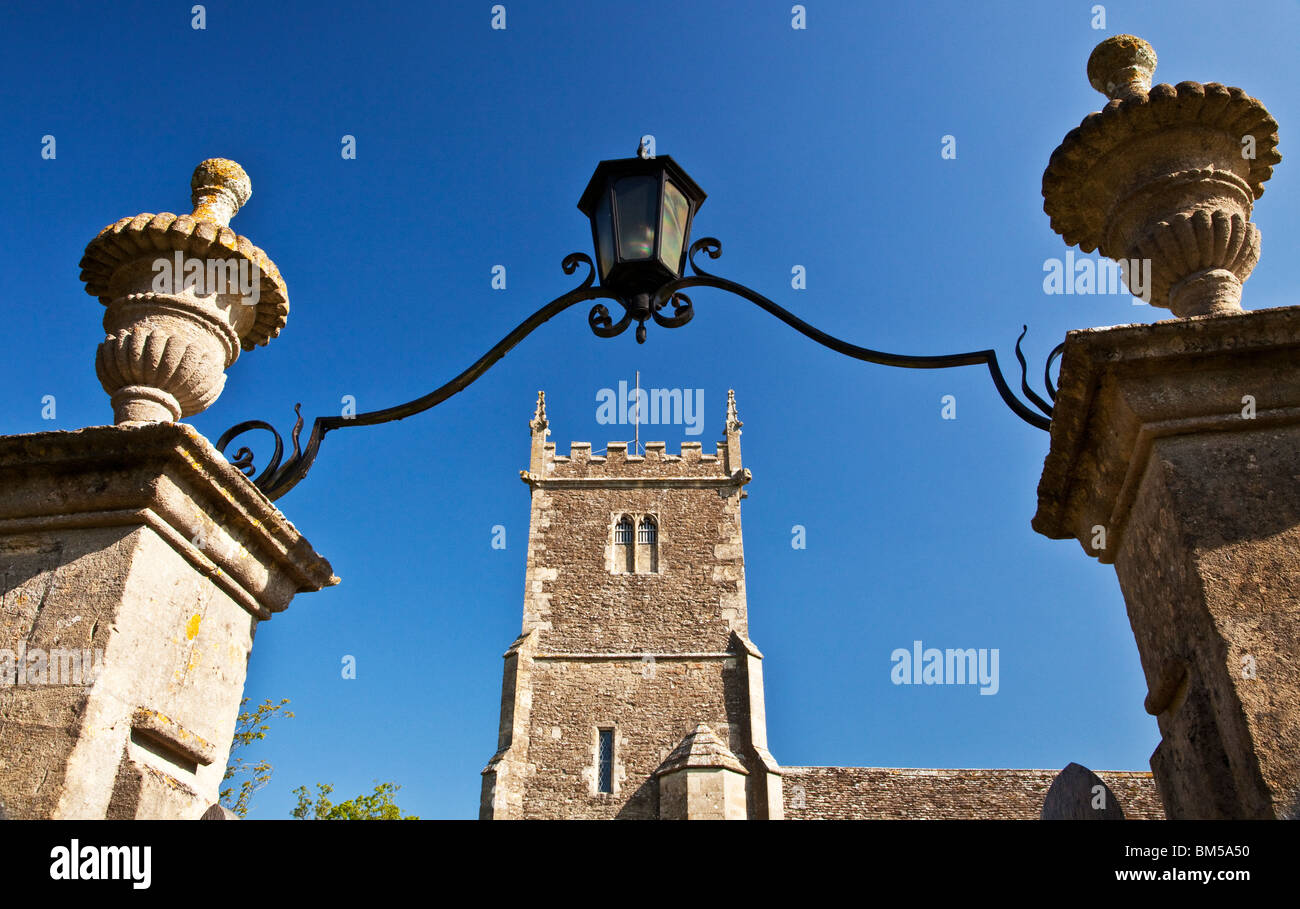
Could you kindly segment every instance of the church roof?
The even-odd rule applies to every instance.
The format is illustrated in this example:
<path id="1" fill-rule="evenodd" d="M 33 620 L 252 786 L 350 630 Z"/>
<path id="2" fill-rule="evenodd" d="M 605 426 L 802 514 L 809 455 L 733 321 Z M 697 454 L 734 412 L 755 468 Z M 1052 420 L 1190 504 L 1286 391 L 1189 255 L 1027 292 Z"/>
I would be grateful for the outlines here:
<path id="1" fill-rule="evenodd" d="M 1047 791 L 1060 771 L 1031 769 L 923 769 L 840 767 L 781 767 L 786 819 L 1039 819 Z M 1097 771 L 1097 775 L 1113 793 L 1127 819 L 1164 819 L 1165 815 L 1151 772 Z"/>
<path id="2" fill-rule="evenodd" d="M 689 769 L 727 769 L 743 774 L 749 773 L 726 745 L 720 740 L 707 724 L 699 723 L 682 741 L 659 767 L 655 774 L 664 775 L 678 770 Z"/>

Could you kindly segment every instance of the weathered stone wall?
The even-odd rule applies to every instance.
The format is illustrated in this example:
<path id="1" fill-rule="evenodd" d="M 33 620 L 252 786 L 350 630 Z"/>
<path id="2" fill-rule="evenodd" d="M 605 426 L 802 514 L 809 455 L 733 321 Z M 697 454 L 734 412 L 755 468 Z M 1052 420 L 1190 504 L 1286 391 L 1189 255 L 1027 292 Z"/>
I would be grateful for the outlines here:
<path id="1" fill-rule="evenodd" d="M 766 769 L 754 745 L 750 667 L 757 654 L 748 643 L 740 505 L 747 474 L 728 465 L 739 456 L 738 440 L 719 443 L 716 455 L 703 455 L 699 443 L 684 443 L 681 455 L 668 455 L 664 443 L 647 443 L 645 456 L 628 456 L 625 443 L 610 443 L 606 457 L 592 456 L 587 443 L 572 443 L 570 457 L 556 456 L 554 444 L 544 443 L 545 415 L 541 410 L 534 422 L 533 468 L 523 476 L 533 491 L 522 638 L 508 656 L 503 688 L 503 719 L 498 751 L 485 773 L 482 815 L 496 817 L 658 818 L 657 767 L 695 726 L 706 722 L 751 772 L 747 795 L 751 818 L 766 812 Z M 657 524 L 657 572 L 626 573 L 616 561 L 614 526 L 622 514 L 654 516 Z M 615 729 L 614 793 L 597 793 L 597 735 L 600 728 Z"/>
<path id="2" fill-rule="evenodd" d="M 592 457 L 587 446 L 575 442 L 570 457 L 557 457 L 548 443 L 540 481 L 533 481 L 525 630 L 539 631 L 531 670 L 532 690 L 525 816 L 657 818 L 659 795 L 654 770 L 698 723 L 708 723 L 743 761 L 752 761 L 743 652 L 734 654 L 733 633 L 747 634 L 740 513 L 741 484 L 727 474 L 725 442 L 718 445 L 719 455 L 703 456 L 697 444 L 686 443 L 680 456 L 668 455 L 662 443 L 647 443 L 645 456 L 628 456 L 624 446 L 610 445 L 606 457 Z M 622 513 L 654 515 L 658 526 L 658 571 L 634 574 L 616 571 L 614 525 Z M 596 794 L 596 729 L 616 728 L 614 794 Z"/>
<path id="3" fill-rule="evenodd" d="M 1152 759 L 1170 812 L 1181 818 L 1300 817 L 1300 732 L 1294 720 L 1300 712 L 1300 673 L 1295 659 L 1300 623 L 1295 591 L 1300 590 L 1300 496 L 1295 489 L 1300 425 L 1160 438 L 1154 445 L 1116 565 L 1153 694 L 1147 705 L 1157 713 L 1163 739 Z"/>
<path id="4" fill-rule="evenodd" d="M 720 651 L 726 649 L 732 631 L 747 634 L 738 488 L 556 488 L 547 486 L 534 490 L 529 569 L 532 579 L 530 620 L 543 631 L 543 648 L 552 650 L 634 652 Z M 624 512 L 656 515 L 658 526 L 658 572 L 636 574 L 614 573 L 614 524 Z"/>
<path id="5" fill-rule="evenodd" d="M 656 819 L 659 815 L 658 788 L 652 773 L 699 722 L 706 722 L 750 769 L 745 687 L 739 657 L 704 660 L 658 660 L 652 665 L 637 659 L 617 660 L 537 659 L 533 669 L 533 698 L 529 756 L 530 773 L 524 799 L 525 817 L 618 818 Z M 612 726 L 616 732 L 613 794 L 596 794 L 595 729 Z"/>
<path id="6" fill-rule="evenodd" d="M 1174 819 L 1300 817 L 1300 673 L 1294 655 L 1300 624 L 1295 592 L 1300 581 L 1295 555 L 1300 544 L 1300 500 L 1295 453 L 1300 436 L 1299 308 L 1295 307 L 1069 333 L 1067 337 L 1048 456 L 1045 461 L 1034 528 L 1051 538 L 1076 538 L 1089 554 L 1115 564 L 1148 685 L 1145 708 L 1158 719 L 1162 740 L 1151 759 L 1168 815 Z"/>
<path id="7" fill-rule="evenodd" d="M 111 620 L 118 630 L 108 643 L 103 676 L 97 680 L 69 766 L 86 783 L 67 787 L 60 814 L 78 817 L 197 819 L 217 798 L 233 734 L 257 620 L 189 564 L 149 528 L 138 530 L 130 564 L 128 592 Z M 101 779 L 112 777 L 115 766 L 118 774 L 107 805 Z"/>
<path id="8" fill-rule="evenodd" d="M 93 661 L 95 649 L 105 647 L 125 579 L 108 568 L 129 558 L 133 535 L 129 529 L 109 527 L 82 530 L 78 535 L 33 533 L 0 538 L 0 648 L 11 652 L 64 649 L 90 652 Z M 88 686 L 77 684 L 16 684 L 0 688 L 0 798 L 11 818 L 53 818 L 63 788 L 66 763 L 80 731 L 88 697 Z"/>
<path id="9" fill-rule="evenodd" d="M 22 677 L 6 665 L 0 691 L 0 801 L 15 818 L 145 818 L 198 819 L 217 799 L 234 729 L 256 623 L 285 608 L 295 593 L 337 582 L 329 568 L 282 515 L 193 429 L 182 424 L 158 423 L 0 437 L 0 652 L 1 662 L 13 662 L 11 654 L 80 651 L 91 656 L 93 674 L 76 677 L 31 675 L 38 663 L 25 658 Z"/>
<path id="10" fill-rule="evenodd" d="M 682 820 L 744 820 L 750 815 L 746 800 L 745 775 L 723 768 L 709 768 L 695 771 L 678 771 L 662 776 L 660 782 L 661 819 Z"/>

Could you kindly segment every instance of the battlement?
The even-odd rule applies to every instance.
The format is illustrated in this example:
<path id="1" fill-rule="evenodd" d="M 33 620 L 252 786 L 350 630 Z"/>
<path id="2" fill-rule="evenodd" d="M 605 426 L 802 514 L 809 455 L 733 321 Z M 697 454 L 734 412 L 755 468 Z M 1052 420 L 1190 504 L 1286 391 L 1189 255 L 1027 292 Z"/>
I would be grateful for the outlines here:
<path id="1" fill-rule="evenodd" d="M 590 442 L 571 442 L 568 456 L 557 454 L 555 442 L 543 445 L 543 478 L 593 477 L 729 477 L 733 471 L 727 470 L 727 444 L 725 440 L 716 443 L 715 452 L 705 453 L 700 442 L 682 442 L 679 454 L 668 454 L 666 442 L 646 442 L 644 454 L 629 454 L 627 442 L 609 442 L 603 455 L 593 454 Z"/>
<path id="2" fill-rule="evenodd" d="M 724 438 L 714 443 L 714 451 L 706 453 L 700 441 L 682 441 L 678 453 L 669 453 L 665 441 L 646 441 L 643 454 L 629 453 L 629 441 L 613 441 L 606 444 L 603 455 L 593 454 L 591 442 L 571 441 L 568 455 L 558 454 L 555 443 L 545 440 L 550 432 L 546 414 L 544 393 L 539 392 L 537 407 L 530 423 L 533 440 L 529 469 L 521 473 L 526 482 L 574 479 L 590 480 L 695 479 L 720 479 L 743 484 L 748 479 L 741 466 L 740 445 L 741 423 L 737 417 L 734 393 L 729 391 L 724 427 Z"/>

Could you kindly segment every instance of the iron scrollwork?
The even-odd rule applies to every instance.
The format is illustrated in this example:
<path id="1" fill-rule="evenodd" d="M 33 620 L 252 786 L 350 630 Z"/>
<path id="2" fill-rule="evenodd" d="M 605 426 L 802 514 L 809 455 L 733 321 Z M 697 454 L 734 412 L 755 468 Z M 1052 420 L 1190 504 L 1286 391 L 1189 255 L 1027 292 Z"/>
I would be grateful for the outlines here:
<path id="1" fill-rule="evenodd" d="M 691 287 L 710 287 L 726 291 L 753 303 L 812 340 L 832 350 L 855 359 L 887 366 L 920 369 L 939 369 L 970 365 L 985 365 L 1001 398 L 1016 415 L 1029 424 L 1044 430 L 1050 429 L 1053 406 L 1028 387 L 1027 365 L 1020 347 L 1028 328 L 1024 325 L 1015 345 L 1016 356 L 1021 366 L 1021 387 L 1029 400 L 1042 414 L 1036 412 L 1015 396 L 1001 370 L 995 350 L 991 349 L 936 356 L 924 356 L 897 354 L 857 346 L 820 331 L 761 294 L 745 286 L 713 274 L 700 266 L 697 256 L 702 252 L 715 261 L 721 256 L 721 242 L 715 238 L 705 237 L 691 244 L 687 256 L 692 274 L 664 285 L 655 295 L 651 306 L 656 313 L 669 301 L 681 295 L 681 291 Z M 1048 359 L 1045 375 L 1049 397 L 1055 401 L 1055 390 L 1050 379 L 1051 364 L 1063 348 L 1060 344 Z"/>
<path id="2" fill-rule="evenodd" d="M 594 286 L 595 268 L 590 257 L 579 251 L 565 257 L 560 264 L 565 274 L 574 274 L 581 265 L 587 266 L 587 274 L 581 284 L 542 307 L 522 322 L 473 364 L 453 379 L 425 395 L 400 405 L 350 416 L 328 416 L 315 418 L 305 446 L 298 444 L 303 422 L 298 404 L 294 406 L 298 417 L 291 438 L 294 452 L 282 464 L 283 440 L 273 426 L 261 420 L 244 421 L 229 429 L 219 437 L 216 447 L 221 453 L 238 436 L 254 430 L 267 430 L 274 436 L 275 446 L 272 458 L 253 482 L 272 501 L 281 497 L 302 480 L 314 463 L 325 435 L 333 430 L 350 427 L 376 425 L 404 419 L 432 408 L 469 386 L 522 340 L 551 318 L 578 303 L 599 298 L 616 299 L 603 289 Z M 242 446 L 231 461 L 251 478 L 256 470 L 251 449 Z"/>
<path id="3" fill-rule="evenodd" d="M 316 417 L 305 446 L 298 442 L 303 423 L 299 405 L 295 405 L 296 421 L 291 436 L 292 454 L 283 461 L 283 439 L 272 425 L 262 420 L 243 421 L 221 434 L 216 447 L 222 453 L 237 436 L 256 430 L 271 432 L 275 445 L 271 459 L 252 482 L 271 500 L 277 500 L 295 486 L 309 472 L 327 432 L 351 426 L 369 426 L 400 420 L 433 408 L 470 385 L 528 335 L 554 316 L 580 302 L 597 299 L 611 300 L 622 306 L 623 314 L 616 322 L 605 302 L 595 304 L 588 313 L 588 326 L 597 337 L 612 338 L 624 332 L 635 320 L 637 343 L 644 343 L 648 319 L 665 328 L 677 328 L 688 324 L 695 314 L 692 299 L 682 291 L 692 287 L 711 287 L 746 299 L 812 340 L 836 352 L 863 361 L 904 368 L 939 369 L 970 365 L 985 365 L 1001 398 L 1016 415 L 1031 425 L 1044 430 L 1050 429 L 1053 404 L 1033 391 L 1027 382 L 1027 363 L 1020 346 L 1028 327 L 1016 339 L 1015 352 L 1021 368 L 1021 389 L 1040 414 L 1016 397 L 1001 371 L 994 349 L 936 356 L 902 355 L 860 347 L 822 332 L 756 291 L 702 269 L 696 259 L 701 252 L 716 260 L 721 256 L 721 242 L 709 236 L 691 244 L 687 257 L 692 274 L 667 283 L 653 294 L 642 294 L 626 299 L 594 285 L 596 270 L 590 257 L 577 251 L 562 259 L 563 272 L 571 275 L 583 264 L 589 271 L 580 285 L 551 301 L 521 323 L 465 371 L 430 393 L 398 406 L 347 416 Z M 252 450 L 241 446 L 230 461 L 251 478 L 256 471 Z M 1063 353 L 1063 343 L 1050 352 L 1043 375 L 1048 398 L 1054 403 L 1057 391 L 1051 379 L 1051 365 Z"/>
<path id="4" fill-rule="evenodd" d="M 595 305 L 589 314 L 588 321 L 593 333 L 602 338 L 613 338 L 626 330 L 633 321 L 637 322 L 636 337 L 637 343 L 644 343 L 646 339 L 645 323 L 649 318 L 664 328 L 678 328 L 690 322 L 694 314 L 692 301 L 685 293 L 673 292 L 665 297 L 659 295 L 639 295 L 628 300 L 614 298 L 624 309 L 623 315 L 616 324 L 604 303 Z M 671 315 L 665 315 L 663 311 L 669 306 L 673 307 Z"/>

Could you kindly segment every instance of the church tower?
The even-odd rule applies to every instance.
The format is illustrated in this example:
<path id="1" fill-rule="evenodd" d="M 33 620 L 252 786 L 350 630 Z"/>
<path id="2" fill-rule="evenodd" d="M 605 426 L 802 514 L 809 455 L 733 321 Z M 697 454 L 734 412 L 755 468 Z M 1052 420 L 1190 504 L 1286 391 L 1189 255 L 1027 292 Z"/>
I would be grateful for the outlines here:
<path id="1" fill-rule="evenodd" d="M 520 474 L 532 493 L 522 632 L 506 653 L 498 749 L 483 772 L 482 818 L 778 819 L 783 816 L 780 772 L 767 747 L 760 651 L 749 641 L 740 506 L 750 475 L 741 465 L 740 430 L 733 393 L 729 392 L 724 437 L 713 454 L 703 454 L 699 442 L 683 442 L 680 455 L 668 455 L 664 442 L 647 442 L 643 456 L 628 452 L 626 442 L 609 442 L 605 457 L 592 455 L 590 443 L 573 442 L 568 457 L 556 454 L 549 435 L 543 392 L 533 417 L 530 466 Z"/>

